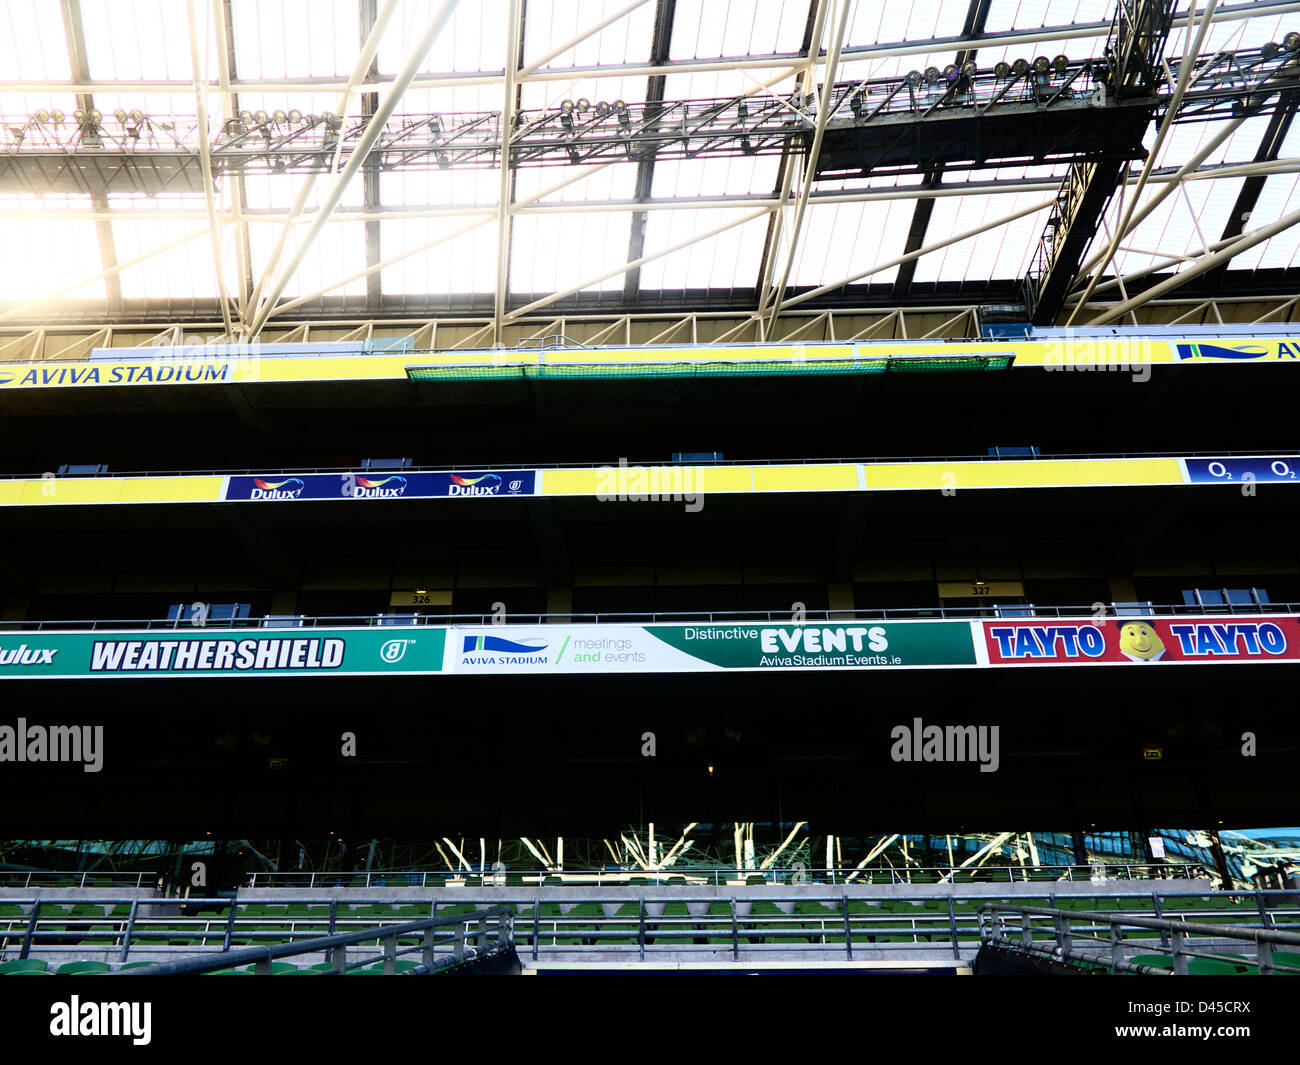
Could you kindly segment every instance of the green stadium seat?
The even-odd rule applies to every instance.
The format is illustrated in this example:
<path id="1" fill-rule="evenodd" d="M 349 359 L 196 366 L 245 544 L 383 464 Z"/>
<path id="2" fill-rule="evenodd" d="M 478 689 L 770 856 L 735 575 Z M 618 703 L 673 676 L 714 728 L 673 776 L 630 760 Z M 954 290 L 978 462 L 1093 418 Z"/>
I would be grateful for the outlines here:
<path id="1" fill-rule="evenodd" d="M 65 963 L 58 968 L 57 975 L 72 975 L 98 973 L 110 971 L 110 966 L 105 962 L 88 960 Z"/>
<path id="2" fill-rule="evenodd" d="M 43 973 L 47 971 L 47 963 L 40 959 L 16 959 L 0 963 L 0 975 L 15 975 L 37 973 Z"/>

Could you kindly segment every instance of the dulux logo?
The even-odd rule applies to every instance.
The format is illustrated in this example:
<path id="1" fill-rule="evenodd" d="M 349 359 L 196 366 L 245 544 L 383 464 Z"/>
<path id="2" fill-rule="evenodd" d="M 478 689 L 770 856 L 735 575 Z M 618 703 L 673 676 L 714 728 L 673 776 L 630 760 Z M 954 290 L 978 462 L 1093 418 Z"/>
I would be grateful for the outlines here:
<path id="1" fill-rule="evenodd" d="M 53 664 L 56 649 L 29 649 L 24 642 L 19 647 L 7 650 L 0 650 L 0 666 L 9 665 L 18 665 Z"/>
<path id="2" fill-rule="evenodd" d="M 406 478 L 395 475 L 379 480 L 374 480 L 358 475 L 356 479 L 356 484 L 352 494 L 354 498 L 394 498 L 402 496 L 408 487 L 408 482 Z"/>
<path id="3" fill-rule="evenodd" d="M 448 496 L 474 496 L 495 495 L 499 493 L 502 483 L 501 479 L 498 475 L 489 473 L 478 477 L 468 477 L 457 474 L 452 474 L 448 492 Z M 511 491 L 518 490 L 515 486 L 516 482 L 511 485 Z"/>
<path id="4" fill-rule="evenodd" d="M 254 482 L 255 487 L 250 491 L 250 500 L 279 500 L 298 499 L 304 490 L 305 482 L 300 478 L 294 477 L 281 481 L 272 481 L 261 478 L 255 477 Z"/>

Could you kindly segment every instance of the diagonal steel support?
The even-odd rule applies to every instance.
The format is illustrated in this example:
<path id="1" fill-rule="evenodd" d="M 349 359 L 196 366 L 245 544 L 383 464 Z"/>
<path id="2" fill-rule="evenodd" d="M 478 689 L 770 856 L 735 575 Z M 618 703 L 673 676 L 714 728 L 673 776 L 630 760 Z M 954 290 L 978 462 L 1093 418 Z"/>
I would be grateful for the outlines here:
<path id="1" fill-rule="evenodd" d="M 499 164 L 499 189 L 497 219 L 497 262 L 494 297 L 494 344 L 500 346 L 503 342 L 506 297 L 509 281 L 511 234 L 511 210 L 514 170 L 511 164 L 511 141 L 517 105 L 516 75 L 522 58 L 523 26 L 523 13 L 521 0 L 509 0 L 508 15 L 509 32 L 503 80 L 504 96 L 501 118 L 501 142 Z"/>
<path id="2" fill-rule="evenodd" d="M 821 97 L 818 102 L 818 112 L 812 142 L 807 156 L 804 161 L 805 171 L 804 181 L 788 243 L 788 251 L 780 282 L 776 289 L 767 321 L 768 334 L 779 315 L 795 257 L 797 253 L 802 226 L 815 177 L 817 162 L 828 121 L 833 110 L 834 84 L 847 25 L 850 4 L 848 0 L 838 0 L 840 6 L 838 19 L 831 39 Z"/>

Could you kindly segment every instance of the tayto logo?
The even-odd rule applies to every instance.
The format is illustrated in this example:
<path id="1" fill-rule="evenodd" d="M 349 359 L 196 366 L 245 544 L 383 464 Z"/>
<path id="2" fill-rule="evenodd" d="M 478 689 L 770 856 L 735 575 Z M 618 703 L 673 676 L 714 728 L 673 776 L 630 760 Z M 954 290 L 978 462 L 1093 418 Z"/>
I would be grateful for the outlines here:
<path id="1" fill-rule="evenodd" d="M 1278 657 L 1287 651 L 1287 640 L 1282 628 L 1273 622 L 1225 624 L 1211 623 L 1170 624 L 1170 633 L 1178 640 L 1180 653 L 1188 657 L 1203 657 L 1265 654 Z"/>
<path id="2" fill-rule="evenodd" d="M 1258 343 L 1233 345 L 1202 343 L 1178 343 L 1176 347 L 1179 360 L 1198 359 L 1217 359 L 1250 360 L 1264 358 L 1271 354 L 1269 347 Z M 1300 344 L 1291 344 L 1282 341 L 1278 346 L 1277 358 L 1296 358 L 1300 353 Z"/>
<path id="3" fill-rule="evenodd" d="M 502 484 L 502 480 L 498 475 L 489 473 L 478 477 L 469 477 L 452 473 L 448 496 L 476 496 L 497 495 L 500 491 Z M 514 485 L 518 482 L 513 482 L 511 490 L 517 491 Z"/>
<path id="4" fill-rule="evenodd" d="M 15 648 L 0 651 L 0 666 L 9 665 L 52 665 L 57 649 L 29 649 L 25 643 Z"/>
<path id="5" fill-rule="evenodd" d="M 416 641 L 409 639 L 394 639 L 384 643 L 380 649 L 380 656 L 386 663 L 394 664 L 402 660 L 409 645 Z"/>
<path id="6" fill-rule="evenodd" d="M 1075 624 L 1047 626 L 996 626 L 988 628 L 989 634 L 997 643 L 997 649 L 1003 660 L 1020 660 L 1070 658 L 1099 658 L 1105 651 L 1105 638 L 1100 629 L 1092 625 Z"/>
<path id="7" fill-rule="evenodd" d="M 254 477 L 254 487 L 250 492 L 250 500 L 278 500 L 299 499 L 305 487 L 305 483 L 302 479 L 295 477 L 280 481 L 272 481 L 261 478 Z"/>
<path id="8" fill-rule="evenodd" d="M 402 496 L 406 490 L 408 485 L 406 478 L 394 475 L 380 480 L 375 480 L 357 475 L 356 484 L 353 494 L 353 498 L 394 498 Z"/>
<path id="9" fill-rule="evenodd" d="M 11 373 L 0 373 L 0 385 L 8 384 L 15 380 L 15 375 Z"/>

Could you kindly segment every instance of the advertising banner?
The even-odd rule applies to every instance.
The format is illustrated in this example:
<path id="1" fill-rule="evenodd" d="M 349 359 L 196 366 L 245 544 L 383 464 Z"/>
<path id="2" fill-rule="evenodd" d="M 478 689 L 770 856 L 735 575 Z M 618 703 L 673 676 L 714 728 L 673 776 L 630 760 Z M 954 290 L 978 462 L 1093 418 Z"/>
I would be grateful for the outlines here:
<path id="1" fill-rule="evenodd" d="M 1142 664 L 1300 661 L 1300 620 L 1290 615 L 1258 616 L 1225 615 L 1212 617 L 1120 617 L 1094 621 L 1047 619 L 981 622 L 989 665 L 1033 665 Z"/>
<path id="2" fill-rule="evenodd" d="M 1277 483 L 1295 483 L 1300 465 L 1300 455 L 1280 456 L 1254 456 L 1210 458 L 1188 458 L 1184 460 L 1187 473 L 1187 481 L 1191 484 L 1231 483 L 1239 485 L 1252 482 Z"/>
<path id="3" fill-rule="evenodd" d="M 974 666 L 976 661 L 969 622 L 832 623 L 776 624 L 757 622 L 687 625 L 491 626 L 454 629 L 447 648 L 446 672 L 484 674 L 523 673 L 584 673 L 689 672 L 735 670 L 896 668 Z"/>
<path id="4" fill-rule="evenodd" d="M 410 369 L 473 368 L 617 366 L 719 364 L 750 365 L 767 361 L 819 372 L 818 363 L 905 357 L 1012 357 L 1011 368 L 1135 369 L 1151 365 L 1232 365 L 1295 362 L 1300 355 L 1300 340 L 1284 337 L 1234 337 L 1205 339 L 1153 334 L 1105 338 L 1046 337 L 1027 340 L 968 341 L 957 351 L 950 341 L 893 341 L 846 344 L 793 344 L 565 349 L 560 357 L 555 352 L 479 350 L 350 353 L 337 351 L 339 345 L 251 345 L 217 354 L 202 347 L 99 350 L 89 361 L 11 363 L 0 369 L 0 390 L 118 387 L 164 387 L 325 381 L 406 380 Z"/>
<path id="5" fill-rule="evenodd" d="M 422 498 L 449 498 L 527 496 L 535 493 L 536 472 L 531 470 L 499 470 L 474 472 L 384 473 L 376 471 L 321 474 L 246 476 L 229 476 L 222 498 L 227 501 L 267 501 Z"/>
<path id="6" fill-rule="evenodd" d="M 221 629 L 198 627 L 173 631 L 103 632 L 26 632 L 0 635 L 0 677 L 47 678 L 177 676 L 265 676 L 331 674 L 359 675 L 432 673 L 441 671 L 447 629 L 436 627 L 350 629 Z"/>

